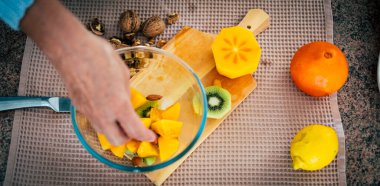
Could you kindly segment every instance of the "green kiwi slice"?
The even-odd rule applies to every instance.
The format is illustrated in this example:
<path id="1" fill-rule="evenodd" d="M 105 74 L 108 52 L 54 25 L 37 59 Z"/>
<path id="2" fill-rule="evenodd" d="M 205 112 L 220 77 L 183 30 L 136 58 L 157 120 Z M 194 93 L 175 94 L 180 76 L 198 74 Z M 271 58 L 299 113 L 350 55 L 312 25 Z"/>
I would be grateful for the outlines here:
<path id="1" fill-rule="evenodd" d="M 150 166 L 148 165 L 153 165 L 156 161 L 156 157 L 147 157 L 143 158 L 143 160 L 146 164 L 146 165 Z"/>
<path id="2" fill-rule="evenodd" d="M 208 111 L 207 117 L 210 118 L 219 119 L 225 116 L 231 109 L 231 95 L 227 90 L 222 88 L 223 87 L 215 86 L 205 87 L 206 97 L 207 97 Z M 199 93 L 194 96 L 193 101 L 193 108 L 196 114 L 201 114 L 202 109 L 201 104 L 201 97 L 200 93 Z"/>
<path id="3" fill-rule="evenodd" d="M 150 117 L 150 112 L 153 107 L 157 107 L 158 105 L 158 101 L 147 101 L 146 103 L 141 106 L 137 108 L 136 107 L 136 112 L 141 118 L 145 118 Z"/>

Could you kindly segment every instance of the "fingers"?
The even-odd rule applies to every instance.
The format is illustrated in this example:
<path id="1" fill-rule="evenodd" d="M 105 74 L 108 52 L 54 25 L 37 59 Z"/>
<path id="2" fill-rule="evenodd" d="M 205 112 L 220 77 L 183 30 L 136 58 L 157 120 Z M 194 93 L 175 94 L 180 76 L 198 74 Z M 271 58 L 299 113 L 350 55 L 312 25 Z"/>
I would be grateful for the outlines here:
<path id="1" fill-rule="evenodd" d="M 129 108 L 125 110 L 128 112 L 121 113 L 118 117 L 120 118 L 120 125 L 124 130 L 130 138 L 136 139 L 136 140 L 153 142 L 156 138 L 156 135 L 150 130 L 143 125 L 140 119 L 135 112 L 132 107 L 130 103 L 127 103 L 128 107 Z"/>
<path id="2" fill-rule="evenodd" d="M 124 144 L 129 140 L 129 138 L 124 132 L 117 121 L 113 122 L 115 123 L 110 123 L 106 124 L 106 126 L 103 124 L 101 128 L 102 131 L 104 135 L 106 135 L 107 138 L 112 145 L 117 146 Z"/>

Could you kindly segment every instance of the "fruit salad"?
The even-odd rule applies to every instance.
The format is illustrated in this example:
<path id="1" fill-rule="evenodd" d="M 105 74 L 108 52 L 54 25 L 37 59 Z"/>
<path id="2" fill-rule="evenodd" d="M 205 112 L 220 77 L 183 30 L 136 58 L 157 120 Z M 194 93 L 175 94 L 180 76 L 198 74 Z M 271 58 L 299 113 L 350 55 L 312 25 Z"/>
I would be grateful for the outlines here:
<path id="1" fill-rule="evenodd" d="M 158 109 L 162 96 L 156 95 L 150 95 L 146 97 L 141 93 L 135 89 L 131 88 L 131 102 L 137 114 L 141 117 L 141 121 L 145 126 L 153 131 L 158 135 L 158 139 L 154 142 L 131 140 L 124 144 L 119 146 L 112 146 L 104 135 L 99 133 L 98 134 L 99 143 L 103 150 L 110 150 L 112 154 L 120 158 L 126 158 L 132 161 L 133 166 L 147 166 L 152 165 L 158 162 L 163 162 L 171 158 L 177 151 L 179 147 L 179 136 L 180 136 L 183 123 L 177 120 L 179 119 L 181 107 L 179 103 L 176 103 L 165 110 Z"/>

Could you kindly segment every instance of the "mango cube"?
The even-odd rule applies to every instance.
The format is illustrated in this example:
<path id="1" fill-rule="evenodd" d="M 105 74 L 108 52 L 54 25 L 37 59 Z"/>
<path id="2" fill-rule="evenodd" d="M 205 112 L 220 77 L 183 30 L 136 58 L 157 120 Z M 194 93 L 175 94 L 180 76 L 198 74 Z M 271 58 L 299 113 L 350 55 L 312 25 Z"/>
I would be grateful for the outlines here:
<path id="1" fill-rule="evenodd" d="M 142 158 L 156 156 L 158 156 L 158 150 L 156 146 L 149 142 L 144 141 L 142 142 L 141 142 L 139 147 L 137 151 L 138 156 Z"/>
<path id="2" fill-rule="evenodd" d="M 165 161 L 169 159 L 169 158 L 173 156 L 178 149 L 179 145 L 179 140 L 176 138 L 159 137 L 158 140 L 159 152 L 159 156 L 161 161 Z"/>
<path id="3" fill-rule="evenodd" d="M 126 144 L 122 144 L 124 145 L 116 146 L 111 146 L 110 150 L 111 150 L 112 153 L 116 156 L 120 158 L 123 158 L 124 156 L 125 151 L 126 153 L 127 148 Z"/>
<path id="4" fill-rule="evenodd" d="M 163 111 L 161 111 L 161 118 L 163 119 L 174 120 L 178 120 L 178 119 L 180 115 L 180 108 L 181 108 L 179 103 L 177 103 L 175 104 Z"/>
<path id="5" fill-rule="evenodd" d="M 103 150 L 107 150 L 111 148 L 112 145 L 111 145 L 104 134 L 98 133 L 97 132 L 98 139 Z"/>
<path id="6" fill-rule="evenodd" d="M 126 144 L 127 150 L 128 150 L 133 153 L 136 153 L 138 148 L 139 148 L 140 144 L 140 142 L 136 140 L 131 140 Z"/>
<path id="7" fill-rule="evenodd" d="M 161 136 L 172 138 L 174 138 L 179 137 L 183 123 L 178 121 L 171 120 L 167 120 L 163 119 L 153 123 L 151 126 L 152 130 Z"/>

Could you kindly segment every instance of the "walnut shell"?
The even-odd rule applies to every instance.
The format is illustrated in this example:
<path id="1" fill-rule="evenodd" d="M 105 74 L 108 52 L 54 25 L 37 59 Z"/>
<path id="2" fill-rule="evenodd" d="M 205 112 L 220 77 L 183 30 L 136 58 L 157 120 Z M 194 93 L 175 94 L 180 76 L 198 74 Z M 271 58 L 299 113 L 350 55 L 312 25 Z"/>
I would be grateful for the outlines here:
<path id="1" fill-rule="evenodd" d="M 142 32 L 146 37 L 151 38 L 152 38 L 164 32 L 164 31 L 166 27 L 165 22 L 158 16 L 154 16 L 149 18 L 143 23 L 142 28 Z"/>
<path id="2" fill-rule="evenodd" d="M 130 10 L 127 10 L 120 15 L 120 19 L 119 23 L 121 30 L 127 33 L 134 33 L 138 32 L 138 31 L 140 27 L 141 22 L 139 17 L 138 16 L 134 11 Z"/>

